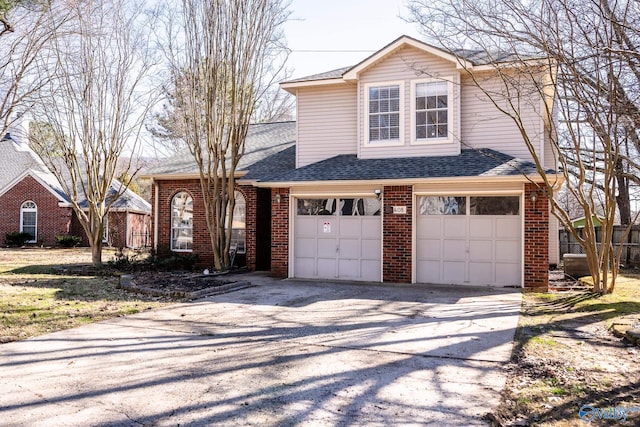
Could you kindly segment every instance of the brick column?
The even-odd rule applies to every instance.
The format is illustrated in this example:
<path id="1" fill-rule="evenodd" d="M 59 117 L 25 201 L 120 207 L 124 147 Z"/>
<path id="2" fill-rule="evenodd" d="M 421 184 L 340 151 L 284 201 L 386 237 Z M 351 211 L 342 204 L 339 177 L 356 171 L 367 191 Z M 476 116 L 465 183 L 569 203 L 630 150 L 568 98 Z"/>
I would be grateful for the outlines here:
<path id="1" fill-rule="evenodd" d="M 289 189 L 285 188 L 275 189 L 271 189 L 272 217 L 271 261 L 271 276 L 284 278 L 288 277 L 289 245 Z"/>
<path id="2" fill-rule="evenodd" d="M 384 186 L 383 246 L 383 281 L 392 282 L 411 283 L 412 261 L 412 186 Z M 391 210 L 393 206 L 406 206 L 406 214 L 392 214 Z"/>
<path id="3" fill-rule="evenodd" d="M 257 210 L 257 190 L 255 187 L 246 185 L 237 185 L 236 188 L 244 194 L 246 205 L 246 227 L 245 231 L 246 241 L 246 262 L 248 269 L 255 272 L 256 256 L 256 232 Z"/>
<path id="4" fill-rule="evenodd" d="M 525 186 L 525 197 L 524 220 L 525 224 L 524 243 L 524 286 L 527 288 L 535 288 L 538 290 L 548 290 L 549 248 L 549 203 L 545 193 L 539 190 L 535 184 L 527 183 Z M 535 192 L 538 197 L 534 204 L 531 199 L 531 195 Z"/>

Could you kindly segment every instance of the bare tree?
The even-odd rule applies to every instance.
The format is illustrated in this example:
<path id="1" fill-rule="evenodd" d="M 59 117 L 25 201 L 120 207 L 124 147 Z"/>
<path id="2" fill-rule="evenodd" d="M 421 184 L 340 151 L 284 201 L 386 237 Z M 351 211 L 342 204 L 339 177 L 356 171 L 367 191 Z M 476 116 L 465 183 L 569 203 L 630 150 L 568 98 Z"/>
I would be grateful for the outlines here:
<path id="1" fill-rule="evenodd" d="M 104 222 L 110 207 L 126 189 L 137 171 L 130 169 L 134 156 L 130 156 L 127 167 L 129 180 L 118 184 L 114 179 L 118 171 L 118 161 L 125 150 L 135 154 L 138 147 L 144 119 L 153 100 L 146 78 L 153 67 L 147 36 L 142 30 L 149 26 L 141 5 L 132 1 L 118 0 L 80 1 L 58 1 L 56 7 L 65 9 L 70 14 L 70 21 L 61 28 L 55 28 L 55 7 L 52 12 L 49 30 L 55 33 L 51 50 L 53 60 L 46 65 L 53 70 L 54 79 L 45 87 L 32 111 L 35 121 L 50 124 L 49 138 L 31 140 L 32 146 L 60 182 L 69 198 L 75 213 L 88 238 L 92 251 L 92 261 L 95 266 L 101 266 Z"/>
<path id="2" fill-rule="evenodd" d="M 286 6 L 282 0 L 183 0 L 180 16 L 181 36 L 184 46 L 167 45 L 171 60 L 171 77 L 174 84 L 175 112 L 179 119 L 179 128 L 198 166 L 208 229 L 214 256 L 214 269 L 223 270 L 230 268 L 231 228 L 227 217 L 235 208 L 234 194 L 237 164 L 243 154 L 246 134 L 258 100 L 265 89 L 269 87 L 281 67 L 283 51 L 281 28 L 287 17 Z"/>
<path id="3" fill-rule="evenodd" d="M 5 3 L 0 0 L 0 61 L 0 137 L 4 135 L 12 123 L 28 108 L 33 97 L 50 79 L 51 75 L 45 70 L 37 70 L 38 65 L 46 60 L 47 52 L 45 48 L 50 42 L 54 35 L 45 24 L 45 20 L 50 16 L 40 7 L 35 6 L 29 9 L 20 6 L 21 2 L 17 3 L 11 2 Z M 64 13 L 59 13 L 53 27 L 58 27 L 64 23 L 66 19 Z"/>
<path id="4" fill-rule="evenodd" d="M 480 75 L 461 60 L 460 63 L 489 102 L 510 118 L 518 128 L 544 182 L 539 186 L 548 196 L 552 212 L 564 227 L 572 233 L 584 249 L 597 292 L 613 292 L 621 251 L 615 252 L 611 244 L 618 192 L 617 167 L 621 162 L 637 172 L 637 163 L 621 149 L 626 141 L 636 142 L 640 116 L 638 108 L 640 65 L 636 47 L 638 42 L 638 9 L 634 2 L 621 1 L 613 4 L 606 0 L 542 0 L 534 2 L 523 0 L 411 0 L 409 4 L 411 18 L 420 23 L 423 31 L 430 39 L 450 50 L 469 53 L 475 51 L 491 58 L 490 64 L 500 79 L 499 87 L 490 87 Z M 577 202 L 584 214 L 586 223 L 581 235 L 571 225 L 571 215 L 554 197 L 558 184 L 549 179 L 544 170 L 545 162 L 532 142 L 536 140 L 535 130 L 527 126 L 524 109 L 537 111 L 550 129 L 545 136 L 564 176 L 566 189 Z M 593 216 L 601 213 L 602 245 L 597 243 Z M 542 105 L 531 105 L 531 99 L 545 99 Z"/>

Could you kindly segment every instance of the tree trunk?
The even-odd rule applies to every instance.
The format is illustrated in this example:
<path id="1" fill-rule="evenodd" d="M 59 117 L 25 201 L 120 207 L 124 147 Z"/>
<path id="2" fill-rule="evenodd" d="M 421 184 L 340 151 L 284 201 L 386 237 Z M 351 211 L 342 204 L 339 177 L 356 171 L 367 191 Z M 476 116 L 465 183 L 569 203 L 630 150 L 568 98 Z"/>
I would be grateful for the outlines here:
<path id="1" fill-rule="evenodd" d="M 621 159 L 618 159 L 615 170 L 616 170 L 616 177 L 618 190 L 618 194 L 616 196 L 616 201 L 620 216 L 620 221 L 621 225 L 627 225 L 631 223 L 631 211 L 629 189 L 629 180 L 623 175 L 624 171 L 624 166 Z"/>
<path id="2" fill-rule="evenodd" d="M 102 239 L 101 237 L 97 239 L 98 241 L 94 241 L 94 243 L 91 247 L 92 263 L 94 267 L 99 268 L 103 267 L 102 266 L 102 250 L 103 242 L 102 244 Z"/>

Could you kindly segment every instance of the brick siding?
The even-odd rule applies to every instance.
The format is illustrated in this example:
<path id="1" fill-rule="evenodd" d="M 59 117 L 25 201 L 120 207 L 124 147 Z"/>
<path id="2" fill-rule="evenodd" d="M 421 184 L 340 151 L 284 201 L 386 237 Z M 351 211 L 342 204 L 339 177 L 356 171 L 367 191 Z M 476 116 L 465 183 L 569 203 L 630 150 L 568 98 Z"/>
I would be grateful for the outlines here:
<path id="1" fill-rule="evenodd" d="M 37 243 L 47 246 L 52 246 L 56 245 L 55 236 L 63 234 L 69 234 L 71 231 L 72 209 L 65 207 L 59 207 L 57 198 L 31 176 L 27 176 L 0 197 L 0 244 L 4 244 L 5 234 L 20 231 L 20 213 L 22 204 L 26 201 L 33 201 L 37 207 Z"/>
<path id="2" fill-rule="evenodd" d="M 271 262 L 271 276 L 283 278 L 288 277 L 289 257 L 289 189 L 284 188 L 272 189 L 271 195 L 272 205 L 272 221 Z M 279 193 L 279 202 L 276 200 Z"/>
<path id="3" fill-rule="evenodd" d="M 191 179 L 187 180 L 163 180 L 157 181 L 158 186 L 157 195 L 155 184 L 152 189 L 154 200 L 158 197 L 158 216 L 155 212 L 156 205 L 155 200 L 152 205 L 153 212 L 152 219 L 159 218 L 158 226 L 157 242 L 154 242 L 159 256 L 169 256 L 173 253 L 178 254 L 183 252 L 172 252 L 170 248 L 171 228 L 171 202 L 174 195 L 181 191 L 187 191 L 193 199 L 193 253 L 198 254 L 198 267 L 211 267 L 213 263 L 213 252 L 210 235 L 207 228 L 205 210 L 201 187 L 199 179 Z M 247 206 L 247 260 L 255 263 L 255 235 L 255 188 L 251 186 L 236 185 L 236 189 L 244 195 Z"/>
<path id="4" fill-rule="evenodd" d="M 537 189 L 535 184 L 527 183 L 525 186 L 525 206 L 524 263 L 525 267 L 524 276 L 524 284 L 525 288 L 535 288 L 540 290 L 544 290 L 548 289 L 549 248 L 549 204 L 546 194 Z M 531 202 L 531 195 L 535 191 L 537 195 L 537 199 L 535 203 Z"/>
<path id="5" fill-rule="evenodd" d="M 383 244 L 383 281 L 388 282 L 411 283 L 412 263 L 412 186 L 385 186 L 384 191 Z M 389 212 L 393 206 L 403 206 L 407 208 L 406 214 L 394 214 Z"/>

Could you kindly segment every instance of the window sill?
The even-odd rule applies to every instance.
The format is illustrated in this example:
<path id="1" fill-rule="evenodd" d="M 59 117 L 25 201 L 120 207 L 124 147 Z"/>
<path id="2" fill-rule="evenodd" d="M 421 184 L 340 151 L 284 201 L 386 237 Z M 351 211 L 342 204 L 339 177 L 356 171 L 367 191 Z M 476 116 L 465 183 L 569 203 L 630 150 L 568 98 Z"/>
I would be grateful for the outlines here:
<path id="1" fill-rule="evenodd" d="M 364 146 L 369 148 L 374 147 L 384 147 L 399 146 L 403 146 L 405 141 L 401 140 L 380 140 L 382 141 L 365 142 Z"/>
<path id="2" fill-rule="evenodd" d="M 431 139 L 425 139 L 413 140 L 410 145 L 438 145 L 453 144 L 454 140 L 451 138 L 435 138 Z"/>

